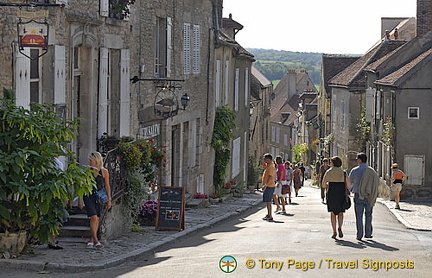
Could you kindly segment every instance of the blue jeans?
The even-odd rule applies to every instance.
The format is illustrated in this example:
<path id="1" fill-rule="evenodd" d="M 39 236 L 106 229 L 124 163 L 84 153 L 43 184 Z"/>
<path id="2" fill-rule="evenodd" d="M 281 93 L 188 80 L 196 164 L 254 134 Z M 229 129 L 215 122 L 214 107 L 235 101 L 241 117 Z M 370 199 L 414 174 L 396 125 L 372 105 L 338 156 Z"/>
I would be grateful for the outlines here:
<path id="1" fill-rule="evenodd" d="M 373 228 L 372 227 L 372 217 L 373 207 L 368 203 L 367 199 L 362 199 L 364 200 L 359 199 L 359 194 L 355 192 L 354 197 L 354 202 L 355 206 L 354 206 L 356 218 L 357 236 L 358 239 L 361 239 L 363 236 L 363 214 L 365 214 L 365 235 L 367 236 L 371 236 Z"/>

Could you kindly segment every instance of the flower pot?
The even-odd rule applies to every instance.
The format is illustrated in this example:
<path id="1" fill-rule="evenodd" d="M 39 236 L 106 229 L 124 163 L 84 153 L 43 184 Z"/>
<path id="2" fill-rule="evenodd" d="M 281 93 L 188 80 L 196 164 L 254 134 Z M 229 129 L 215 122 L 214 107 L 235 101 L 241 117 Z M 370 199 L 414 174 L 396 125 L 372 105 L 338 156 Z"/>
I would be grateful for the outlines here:
<path id="1" fill-rule="evenodd" d="M 0 233 L 0 253 L 8 252 L 12 255 L 16 255 L 22 252 L 26 244 L 27 238 L 27 232 L 25 231 L 21 231 L 17 233 L 9 233 L 6 237 L 6 233 Z"/>
<path id="2" fill-rule="evenodd" d="M 209 198 L 210 203 L 212 204 L 216 204 L 220 202 L 220 198 Z"/>

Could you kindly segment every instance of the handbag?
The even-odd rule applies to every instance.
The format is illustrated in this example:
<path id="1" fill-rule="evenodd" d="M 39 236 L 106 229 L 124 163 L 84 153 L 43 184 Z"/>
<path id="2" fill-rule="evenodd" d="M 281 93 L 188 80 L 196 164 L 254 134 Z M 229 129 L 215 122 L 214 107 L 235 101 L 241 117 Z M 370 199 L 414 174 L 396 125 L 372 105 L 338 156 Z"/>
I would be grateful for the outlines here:
<path id="1" fill-rule="evenodd" d="M 351 198 L 349 196 L 349 192 L 347 188 L 346 190 L 345 199 L 343 204 L 343 208 L 346 210 L 348 210 L 351 206 Z M 345 189 L 346 187 L 346 172 L 344 172 L 344 177 Z"/>
<path id="2" fill-rule="evenodd" d="M 346 210 L 348 210 L 351 206 L 351 198 L 347 195 L 346 194 L 345 199 L 343 204 L 343 208 Z"/>
<path id="3" fill-rule="evenodd" d="M 282 194 L 286 194 L 290 193 L 290 184 L 285 184 L 281 186 L 283 187 L 282 188 L 281 192 Z"/>
<path id="4" fill-rule="evenodd" d="M 108 197 L 106 192 L 105 189 L 100 189 L 102 190 L 97 190 L 97 194 L 100 204 L 104 204 L 108 202 Z"/>

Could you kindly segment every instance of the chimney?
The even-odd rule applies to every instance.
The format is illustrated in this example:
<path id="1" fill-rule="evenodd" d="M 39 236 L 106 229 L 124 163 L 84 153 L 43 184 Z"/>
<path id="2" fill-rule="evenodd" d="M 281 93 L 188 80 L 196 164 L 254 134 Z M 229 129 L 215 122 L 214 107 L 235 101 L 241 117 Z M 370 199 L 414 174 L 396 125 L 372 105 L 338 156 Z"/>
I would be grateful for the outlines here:
<path id="1" fill-rule="evenodd" d="M 430 31 L 432 30 L 432 0 L 417 0 L 417 37 L 422 37 Z"/>
<path id="2" fill-rule="evenodd" d="M 294 95 L 297 93 L 297 73 L 295 69 L 289 69 L 288 72 L 288 92 L 287 99 L 289 99 Z"/>

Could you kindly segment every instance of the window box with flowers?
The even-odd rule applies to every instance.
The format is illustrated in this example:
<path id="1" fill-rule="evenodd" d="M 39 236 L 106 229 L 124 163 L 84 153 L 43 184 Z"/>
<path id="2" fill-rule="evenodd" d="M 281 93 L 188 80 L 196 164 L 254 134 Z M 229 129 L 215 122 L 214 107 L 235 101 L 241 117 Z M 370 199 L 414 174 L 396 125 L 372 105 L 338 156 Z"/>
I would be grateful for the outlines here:
<path id="1" fill-rule="evenodd" d="M 110 10 L 110 17 L 122 20 L 128 18 L 131 12 L 130 10 L 130 6 L 134 4 L 136 0 L 109 0 Z"/>

